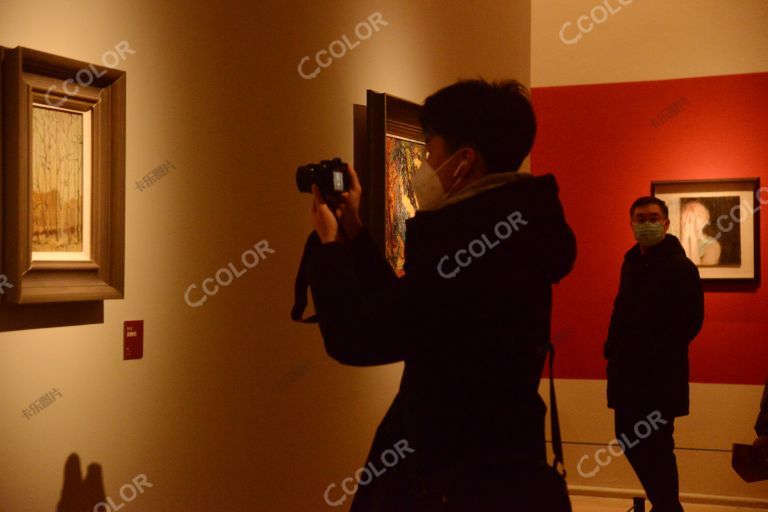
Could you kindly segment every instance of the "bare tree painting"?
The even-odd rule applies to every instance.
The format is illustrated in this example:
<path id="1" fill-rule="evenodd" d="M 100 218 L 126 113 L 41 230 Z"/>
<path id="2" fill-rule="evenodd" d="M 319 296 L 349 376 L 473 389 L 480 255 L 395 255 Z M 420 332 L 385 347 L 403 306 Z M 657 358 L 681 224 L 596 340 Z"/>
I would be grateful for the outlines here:
<path id="1" fill-rule="evenodd" d="M 83 168 L 84 164 L 83 145 L 83 115 L 76 113 L 34 106 L 33 111 L 32 232 L 32 250 L 43 252 L 74 252 L 83 250 Z"/>

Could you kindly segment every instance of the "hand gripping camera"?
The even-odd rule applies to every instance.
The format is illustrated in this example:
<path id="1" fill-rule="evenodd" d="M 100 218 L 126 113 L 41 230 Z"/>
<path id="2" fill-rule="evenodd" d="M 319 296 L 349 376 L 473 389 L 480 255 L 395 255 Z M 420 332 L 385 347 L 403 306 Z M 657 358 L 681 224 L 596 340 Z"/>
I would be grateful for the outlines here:
<path id="1" fill-rule="evenodd" d="M 341 158 L 335 158 L 331 160 L 324 160 L 317 164 L 309 164 L 297 167 L 296 176 L 297 186 L 300 192 L 308 193 L 312 193 L 311 185 L 316 184 L 324 198 L 328 199 L 336 195 L 349 190 L 349 176 L 346 163 L 342 162 Z"/>

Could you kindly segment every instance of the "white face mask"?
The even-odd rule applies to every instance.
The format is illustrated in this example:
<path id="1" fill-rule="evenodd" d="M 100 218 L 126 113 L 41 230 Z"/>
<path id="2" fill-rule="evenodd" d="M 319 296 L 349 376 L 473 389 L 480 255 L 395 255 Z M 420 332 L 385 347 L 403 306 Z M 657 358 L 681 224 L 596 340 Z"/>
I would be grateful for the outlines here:
<path id="1" fill-rule="evenodd" d="M 418 205 L 418 209 L 429 209 L 434 206 L 440 201 L 446 199 L 464 177 L 462 176 L 455 180 L 447 192 L 444 189 L 442 183 L 439 178 L 439 173 L 447 163 L 451 161 L 458 152 L 457 151 L 447 159 L 435 170 L 431 167 L 426 158 L 423 159 L 421 165 L 414 173 L 413 182 L 414 191 Z M 453 173 L 453 178 L 456 178 L 460 171 L 466 164 L 466 159 L 462 161 Z"/>

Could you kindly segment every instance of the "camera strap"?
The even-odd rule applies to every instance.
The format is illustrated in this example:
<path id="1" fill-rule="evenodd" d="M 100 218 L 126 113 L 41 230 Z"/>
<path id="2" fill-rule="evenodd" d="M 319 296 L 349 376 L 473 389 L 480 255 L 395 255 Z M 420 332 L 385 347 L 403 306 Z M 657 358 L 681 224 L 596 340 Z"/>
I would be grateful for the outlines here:
<path id="1" fill-rule="evenodd" d="M 308 260 L 312 250 L 322 244 L 316 231 L 313 231 L 307 238 L 295 280 L 294 287 L 294 304 L 291 311 L 291 317 L 294 321 L 306 323 L 317 323 L 318 319 L 316 314 L 306 318 L 302 318 L 308 302 L 309 281 L 307 271 Z"/>
<path id="2" fill-rule="evenodd" d="M 560 473 L 560 468 L 562 468 L 561 476 L 565 479 L 566 473 L 564 462 L 563 450 L 556 399 L 554 380 L 554 366 L 555 350 L 554 345 L 550 341 L 548 345 L 549 357 L 549 380 L 550 402 L 551 426 L 552 443 L 554 456 L 553 465 L 554 469 Z"/>

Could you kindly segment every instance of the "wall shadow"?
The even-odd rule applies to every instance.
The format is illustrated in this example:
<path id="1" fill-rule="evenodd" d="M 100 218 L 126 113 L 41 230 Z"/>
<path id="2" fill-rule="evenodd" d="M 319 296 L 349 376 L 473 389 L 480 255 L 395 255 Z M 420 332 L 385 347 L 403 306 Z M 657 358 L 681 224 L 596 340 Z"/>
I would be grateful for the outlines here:
<path id="1" fill-rule="evenodd" d="M 80 457 L 75 452 L 67 458 L 64 467 L 63 482 L 60 499 L 56 508 L 56 512 L 92 512 L 97 504 L 106 501 L 103 480 L 102 469 L 99 464 L 93 463 L 88 466 L 85 477 L 82 478 Z"/>

